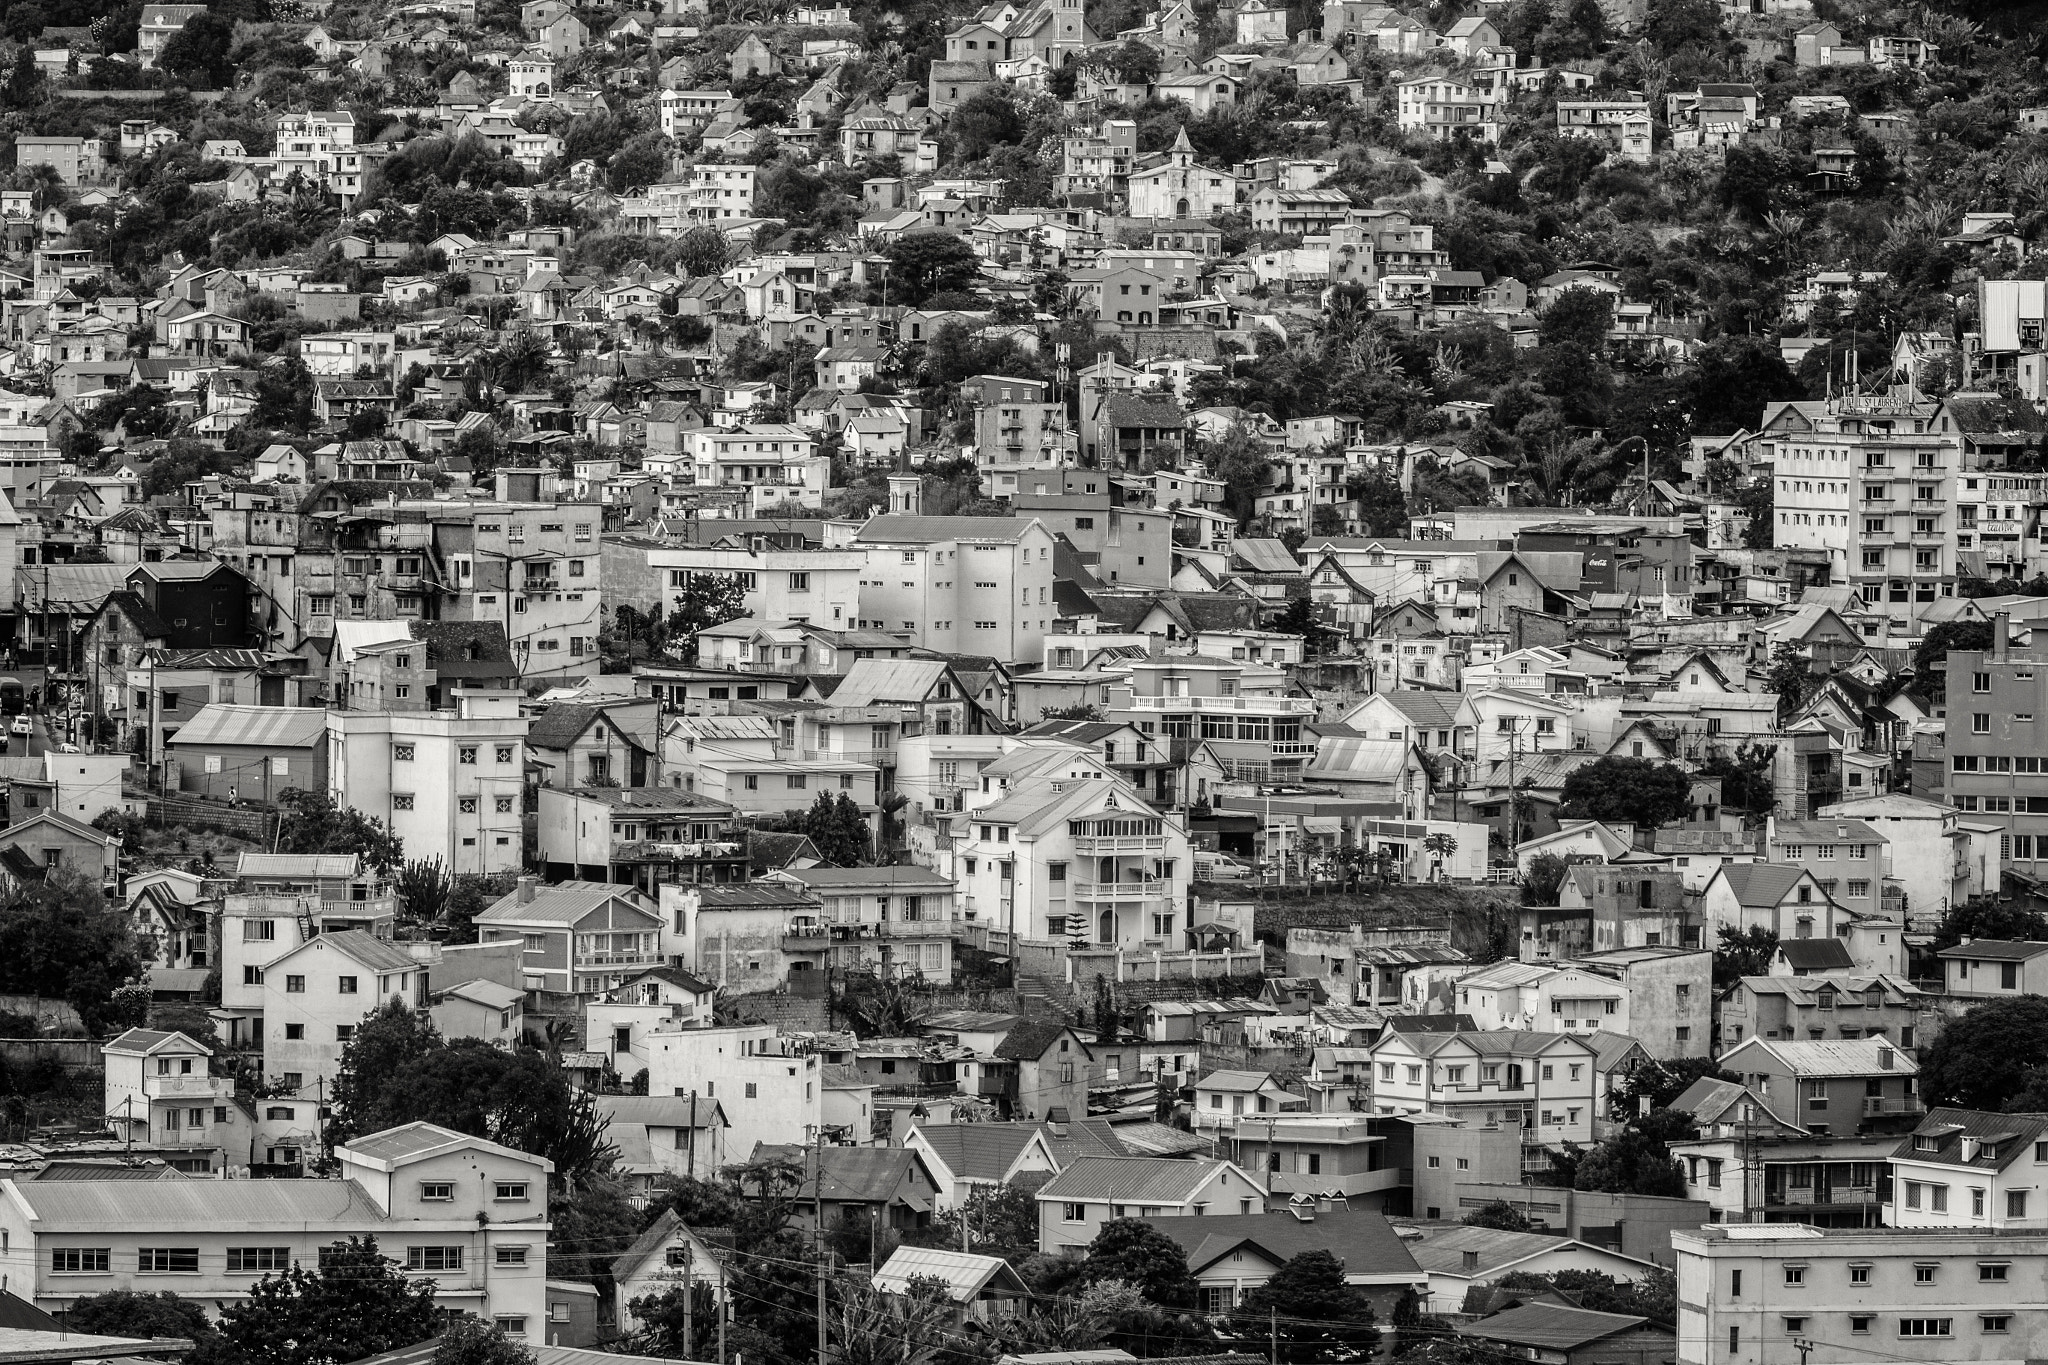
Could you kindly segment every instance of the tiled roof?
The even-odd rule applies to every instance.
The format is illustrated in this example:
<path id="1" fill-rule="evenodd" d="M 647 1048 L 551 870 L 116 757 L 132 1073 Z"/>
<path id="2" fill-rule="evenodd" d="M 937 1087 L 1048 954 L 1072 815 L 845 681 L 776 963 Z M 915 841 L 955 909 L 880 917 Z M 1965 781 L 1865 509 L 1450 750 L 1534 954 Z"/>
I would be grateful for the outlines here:
<path id="1" fill-rule="evenodd" d="M 1351 1210 L 1319 1213 L 1313 1221 L 1303 1222 L 1287 1211 L 1211 1216 L 1200 1219 L 1162 1219 L 1153 1224 L 1179 1242 L 1186 1254 L 1189 1270 L 1197 1274 L 1235 1250 L 1250 1246 L 1278 1265 L 1308 1250 L 1328 1250 L 1339 1257 L 1347 1275 L 1410 1275 L 1419 1284 L 1426 1276 L 1384 1215 Z"/>
<path id="2" fill-rule="evenodd" d="M 1083 1156 L 1071 1164 L 1038 1192 L 1041 1199 L 1102 1200 L 1138 1204 L 1186 1204 L 1221 1165 L 1212 1161 L 1157 1158 Z"/>

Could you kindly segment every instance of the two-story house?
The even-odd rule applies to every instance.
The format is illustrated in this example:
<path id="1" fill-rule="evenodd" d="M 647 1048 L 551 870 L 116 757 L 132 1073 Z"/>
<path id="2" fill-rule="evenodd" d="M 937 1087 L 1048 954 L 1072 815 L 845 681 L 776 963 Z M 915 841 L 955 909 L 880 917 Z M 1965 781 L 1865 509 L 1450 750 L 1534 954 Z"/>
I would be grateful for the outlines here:
<path id="1" fill-rule="evenodd" d="M 1893 1198 L 1884 1209 L 1886 1225 L 1901 1228 L 1951 1227 L 2002 1230 L 2048 1228 L 2048 1119 L 2038 1114 L 2007 1114 L 1938 1107 L 1930 1111 L 1890 1154 Z"/>
<path id="2" fill-rule="evenodd" d="M 132 1028 L 103 1046 L 106 1124 L 127 1144 L 179 1149 L 187 1154 L 167 1158 L 174 1168 L 200 1174 L 224 1171 L 227 1165 L 247 1162 L 252 1129 L 249 1113 L 235 1103 L 233 1078 L 210 1074 L 211 1049 L 180 1032 Z"/>
<path id="3" fill-rule="evenodd" d="M 1745 1085 L 1789 1120 L 1814 1133 L 1841 1134 L 1897 1131 L 1901 1124 L 1916 1122 L 1925 1111 L 1917 1089 L 1918 1063 L 1887 1039 L 1867 1039 L 1852 1041 L 1770 1040 L 1752 1036 L 1721 1054 L 1720 1068 L 1742 1077 Z"/>
<path id="4" fill-rule="evenodd" d="M 663 921 L 654 903 L 633 887 L 575 880 L 544 888 L 531 876 L 520 878 L 515 888 L 473 919 L 482 943 L 512 939 L 523 941 L 523 977 L 530 988 L 577 994 L 598 994 L 615 989 L 651 966 L 664 964 L 668 948 Z"/>
<path id="5" fill-rule="evenodd" d="M 1189 1159 L 1081 1155 L 1037 1191 L 1040 1249 L 1050 1253 L 1086 1248 L 1109 1220 L 1129 1218 L 1150 1220 L 1165 1217 L 1260 1213 L 1266 1210 L 1267 1188 L 1233 1162 L 1199 1158 Z"/>

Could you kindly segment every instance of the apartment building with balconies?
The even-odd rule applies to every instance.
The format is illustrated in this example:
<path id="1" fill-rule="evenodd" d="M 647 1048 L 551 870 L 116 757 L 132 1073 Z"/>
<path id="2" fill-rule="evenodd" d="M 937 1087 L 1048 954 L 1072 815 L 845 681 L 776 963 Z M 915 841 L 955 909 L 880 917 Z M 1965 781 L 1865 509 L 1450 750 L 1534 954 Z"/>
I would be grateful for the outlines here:
<path id="1" fill-rule="evenodd" d="M 1342 1194 L 1348 1199 L 1383 1194 L 1412 1184 L 1413 1172 L 1384 1161 L 1388 1140 L 1373 1116 L 1361 1113 L 1277 1113 L 1236 1116 L 1231 1122 L 1234 1158 L 1243 1169 L 1258 1173 L 1275 1196 Z"/>
<path id="2" fill-rule="evenodd" d="M 815 435 L 798 426 L 773 423 L 704 428 L 687 433 L 695 484 L 701 488 L 746 489 L 749 515 L 761 516 L 787 503 L 817 509 L 830 482 L 830 458 L 820 453 Z"/>
<path id="3" fill-rule="evenodd" d="M 1052 601 L 1054 535 L 1036 518 L 936 517 L 894 512 L 872 518 L 858 531 L 853 545 L 867 557 L 860 593 L 860 627 L 910 634 L 917 645 L 939 652 L 987 656 L 1009 665 L 1037 662 L 1058 613 Z"/>
<path id="4" fill-rule="evenodd" d="M 514 889 L 474 918 L 481 943 L 515 940 L 522 942 L 522 975 L 527 988 L 594 996 L 615 989 L 652 966 L 667 965 L 682 952 L 681 936 L 670 932 L 654 901 L 630 886 L 576 880 L 542 888 L 535 877 L 522 876 Z"/>
<path id="5" fill-rule="evenodd" d="M 395 921 L 395 900 L 386 895 L 363 900 L 325 898 L 319 878 L 292 879 L 264 878 L 274 886 L 293 885 L 300 890 L 227 895 L 222 901 L 221 940 L 221 1001 L 215 1016 L 227 1050 L 264 1050 L 265 974 L 269 966 L 318 935 L 358 930 L 388 941 Z M 354 856 L 322 855 L 318 861 L 337 872 L 355 865 Z"/>
<path id="6" fill-rule="evenodd" d="M 325 1247 L 352 1237 L 372 1237 L 410 1280 L 433 1280 L 437 1305 L 494 1323 L 516 1341 L 539 1347 L 546 1323 L 547 1159 L 429 1124 L 417 1123 L 364 1136 L 335 1148 L 339 1179 L 0 1181 L 0 1262 L 14 1294 L 58 1314 L 82 1299 L 113 1291 L 168 1292 L 216 1311 L 249 1302 L 257 1282 L 298 1265 L 313 1267 Z"/>
<path id="7" fill-rule="evenodd" d="M 1086 942 L 1132 950 L 1178 951 L 1187 947 L 1193 860 L 1183 819 L 1154 809 L 1122 781 L 1110 779 L 1037 784 L 979 808 L 950 816 L 954 862 L 964 896 L 963 917 L 1018 940 L 1047 942 Z"/>
<path id="8" fill-rule="evenodd" d="M 1678 1365 L 1771 1365 L 1804 1354 L 1809 1365 L 1864 1365 L 1887 1356 L 1916 1362 L 2021 1361 L 2048 1326 L 2048 1307 L 2023 1288 L 2048 1276 L 2048 1239 L 2040 1231 L 1849 1229 L 1823 1229 L 1792 1223 L 1708 1227 L 1673 1232 L 1678 1310 Z"/>
<path id="9" fill-rule="evenodd" d="M 1720 1068 L 1741 1077 L 1744 1085 L 1786 1119 L 1810 1133 L 1836 1135 L 1897 1132 L 1914 1125 L 1926 1111 L 1917 1089 L 1918 1063 L 1888 1039 L 1869 1039 L 1850 1041 L 1771 1040 L 1752 1036 L 1721 1054 Z"/>
<path id="10" fill-rule="evenodd" d="M 1670 1147 L 1684 1172 L 1687 1196 L 1709 1204 L 1713 1222 L 1799 1222 L 1828 1227 L 1868 1227 L 1878 1225 L 1892 1186 L 1883 1145 L 1866 1136 L 1810 1134 L 1755 1091 L 1738 1082 L 1703 1077 L 1674 1100 L 1672 1107 L 1691 1115 L 1698 1135 Z"/>
<path id="11" fill-rule="evenodd" d="M 872 973 L 885 978 L 918 978 L 945 986 L 952 980 L 952 943 L 960 918 L 959 893 L 954 881 L 922 867 L 908 864 L 882 867 L 786 869 L 768 874 L 763 880 L 798 887 L 818 902 L 815 911 L 791 914 L 782 948 L 792 966 L 802 960 L 804 968 L 844 973 Z"/>
<path id="12" fill-rule="evenodd" d="M 233 1077 L 211 1074 L 212 1050 L 181 1032 L 133 1028 L 102 1046 L 106 1125 L 130 1147 L 172 1149 L 167 1159 L 174 1168 L 196 1174 L 223 1173 L 229 1165 L 249 1162 L 254 1129 L 251 1112 L 235 1102 Z"/>
<path id="13" fill-rule="evenodd" d="M 708 796 L 671 787 L 598 787 L 564 788 L 543 785 L 538 791 L 538 847 L 549 876 L 632 885 L 651 898 L 664 882 L 716 883 L 746 881 L 749 875 L 744 832 L 737 828 L 732 807 Z"/>
<path id="14" fill-rule="evenodd" d="M 1565 1142 L 1588 1143 L 1593 1140 L 1600 1081 L 1600 1053 L 1590 1041 L 1576 1035 L 1509 1029 L 1441 1034 L 1388 1031 L 1372 1046 L 1372 1108 L 1379 1114 L 1438 1114 L 1473 1125 L 1518 1127 L 1523 1136 L 1525 1168 L 1534 1172 L 1550 1169 L 1545 1149 Z"/>
<path id="15" fill-rule="evenodd" d="M 1286 671 L 1261 664 L 1199 655 L 1177 655 L 1131 662 L 1128 683 L 1111 687 L 1106 719 L 1135 726 L 1142 735 L 1169 741 L 1201 741 L 1221 763 L 1228 780 L 1277 784 L 1296 782 L 1315 749 L 1315 740 L 1304 733 L 1303 725 L 1316 717 L 1312 698 L 1290 695 Z"/>
<path id="16" fill-rule="evenodd" d="M 1849 395 L 1821 402 L 1787 402 L 1767 410 L 1753 444 L 1754 457 L 1770 465 L 1774 484 L 1775 545 L 1828 554 L 1832 580 L 1855 586 L 1868 614 L 1863 626 L 1872 643 L 1910 639 L 1922 633 L 1921 616 L 1928 605 L 1954 595 L 1956 574 L 1956 481 L 1961 450 L 1957 432 L 1940 430 L 1939 403 L 1885 395 Z"/>
<path id="17" fill-rule="evenodd" d="M 604 609 L 611 616 L 623 604 L 643 613 L 667 612 L 695 575 L 738 579 L 749 624 L 788 623 L 848 631 L 859 614 L 860 581 L 867 557 L 857 551 L 783 547 L 766 534 L 735 537 L 736 544 L 682 545 L 636 535 L 604 536 L 602 545 Z M 748 661 L 734 658 L 724 666 L 741 666 Z"/>

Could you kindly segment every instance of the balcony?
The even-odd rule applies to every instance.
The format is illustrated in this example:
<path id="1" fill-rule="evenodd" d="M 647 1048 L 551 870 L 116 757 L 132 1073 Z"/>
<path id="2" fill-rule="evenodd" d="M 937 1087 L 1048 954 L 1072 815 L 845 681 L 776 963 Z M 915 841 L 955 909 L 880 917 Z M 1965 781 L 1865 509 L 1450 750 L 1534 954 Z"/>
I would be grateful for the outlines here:
<path id="1" fill-rule="evenodd" d="M 1156 853 L 1165 853 L 1167 845 L 1166 837 L 1162 834 L 1150 836 L 1076 836 L 1071 841 L 1076 854 L 1086 856 Z"/>
<path id="2" fill-rule="evenodd" d="M 1318 749 L 1315 741 L 1272 741 L 1271 752 L 1274 757 L 1297 756 L 1313 756 Z"/>
<path id="3" fill-rule="evenodd" d="M 1774 1188 L 1766 1193 L 1766 1205 L 1785 1207 L 1869 1206 L 1883 1202 L 1876 1187 L 1838 1186 L 1821 1185 L 1802 1187 Z"/>
<path id="4" fill-rule="evenodd" d="M 1134 902 L 1163 899 L 1168 883 L 1150 879 L 1138 881 L 1100 882 L 1076 880 L 1072 885 L 1072 895 L 1079 900 L 1111 902 Z"/>
<path id="5" fill-rule="evenodd" d="M 152 1076 L 145 1079 L 145 1091 L 152 1100 L 197 1100 L 201 1099 L 222 1100 L 232 1096 L 234 1085 L 232 1077 L 215 1077 L 207 1075 Z"/>
<path id="6" fill-rule="evenodd" d="M 1316 704 L 1313 699 L 1272 696 L 1140 696 L 1132 698 L 1129 704 L 1132 709 L 1143 711 L 1167 711 L 1201 713 L 1297 714 L 1313 716 Z"/>
<path id="7" fill-rule="evenodd" d="M 1304 1174 L 1276 1171 L 1262 1171 L 1273 1193 L 1314 1195 L 1326 1192 L 1336 1192 L 1351 1198 L 1409 1186 L 1413 1183 L 1412 1168 L 1389 1167 L 1375 1171 L 1346 1174 Z"/>
<path id="8" fill-rule="evenodd" d="M 1863 1112 L 1864 1117 L 1913 1116 L 1925 1114 L 1924 1102 L 1918 1097 L 1864 1097 Z"/>
<path id="9" fill-rule="evenodd" d="M 953 921 L 944 918 L 932 917 L 918 920 L 890 920 L 875 926 L 882 937 L 928 939 L 948 936 L 952 933 Z"/>
<path id="10" fill-rule="evenodd" d="M 600 953 L 576 957 L 574 965 L 577 971 L 618 967 L 637 967 L 663 965 L 665 960 L 660 954 L 651 952 L 629 952 L 625 953 Z"/>

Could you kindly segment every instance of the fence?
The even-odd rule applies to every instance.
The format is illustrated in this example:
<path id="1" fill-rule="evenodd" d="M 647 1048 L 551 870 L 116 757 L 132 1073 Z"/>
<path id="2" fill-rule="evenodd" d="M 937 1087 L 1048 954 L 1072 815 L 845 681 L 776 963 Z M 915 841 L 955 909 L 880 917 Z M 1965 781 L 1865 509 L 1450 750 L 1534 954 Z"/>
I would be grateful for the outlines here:
<path id="1" fill-rule="evenodd" d="M 100 1070 L 103 1065 L 102 1043 L 89 1039 L 0 1039 L 0 1057 L 11 1065 L 23 1064 L 45 1056 L 53 1057 L 68 1070 Z"/>
<path id="2" fill-rule="evenodd" d="M 1075 947 L 1065 941 L 1027 939 L 992 930 L 987 933 L 988 951 L 1010 954 L 1017 977 L 1038 977 L 1057 983 L 1091 982 L 1098 976 L 1115 981 L 1164 981 L 1264 974 L 1264 950 L 1258 947 L 1212 951 Z"/>
<path id="3" fill-rule="evenodd" d="M 269 839 L 274 817 L 269 810 L 248 806 L 231 807 L 225 804 L 175 797 L 153 797 L 147 799 L 145 820 L 152 825 L 200 829 L 213 828 L 260 842 Z"/>

